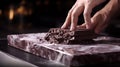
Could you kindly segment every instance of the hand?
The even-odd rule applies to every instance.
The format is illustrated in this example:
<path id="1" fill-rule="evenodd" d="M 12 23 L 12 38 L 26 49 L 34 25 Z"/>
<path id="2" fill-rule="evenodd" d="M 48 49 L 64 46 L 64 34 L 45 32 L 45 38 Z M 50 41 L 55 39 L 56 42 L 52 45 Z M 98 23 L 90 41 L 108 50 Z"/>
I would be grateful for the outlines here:
<path id="1" fill-rule="evenodd" d="M 103 10 L 99 11 L 91 18 L 91 28 L 89 28 L 95 31 L 95 33 L 97 33 L 98 34 L 107 27 L 108 23 L 110 18 L 108 14 L 105 13 L 105 11 L 101 11 Z M 86 23 L 81 24 L 83 25 L 79 25 L 78 24 L 77 29 L 86 29 Z"/>
<path id="2" fill-rule="evenodd" d="M 117 10 L 118 12 L 120 8 L 119 4 L 120 2 L 117 2 L 120 0 L 110 0 L 112 1 L 108 1 L 110 2 L 102 9 L 95 14 L 91 19 L 91 30 L 92 28 L 95 32 L 95 33 L 99 34 L 100 32 L 106 28 L 109 23 L 110 19 L 113 19 L 111 18 L 116 16 L 114 16 L 116 12 L 117 13 L 118 13 Z M 81 24 L 83 25 L 79 25 L 77 26 L 78 30 L 80 28 L 86 29 L 86 23 Z"/>
<path id="3" fill-rule="evenodd" d="M 106 0 L 77 0 L 75 4 L 73 6 L 68 13 L 67 17 L 62 27 L 60 28 L 68 28 L 70 25 L 70 30 L 75 30 L 77 26 L 78 18 L 79 15 L 83 12 L 85 22 L 84 26 L 85 25 L 87 29 L 90 29 L 91 27 L 91 13 L 93 8 L 105 1 Z"/>

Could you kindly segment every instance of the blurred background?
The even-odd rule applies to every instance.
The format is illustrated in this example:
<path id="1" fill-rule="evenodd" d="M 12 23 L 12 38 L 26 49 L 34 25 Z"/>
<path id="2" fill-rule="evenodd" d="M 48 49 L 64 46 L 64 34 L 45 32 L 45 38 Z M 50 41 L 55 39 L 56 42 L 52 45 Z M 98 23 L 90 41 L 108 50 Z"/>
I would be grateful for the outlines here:
<path id="1" fill-rule="evenodd" d="M 3 38 L 10 34 L 14 34 L 27 33 L 32 33 L 45 32 L 49 30 L 49 28 L 52 28 L 59 27 L 63 24 L 68 12 L 72 6 L 75 2 L 77 0 L 0 0 L 0 37 Z M 117 37 L 120 37 L 120 18 L 119 18 L 120 16 L 119 16 L 113 20 L 108 27 L 109 28 L 106 28 L 105 32 L 109 35 Z M 83 22 L 84 22 L 82 15 L 81 15 L 79 20 L 80 24 Z M 93 11 L 93 14 L 100 8 L 104 6 L 104 4 L 100 6 L 96 8 L 97 9 Z"/>
<path id="2" fill-rule="evenodd" d="M 68 11 L 72 6 L 74 4 L 75 0 L 0 0 L 0 36 L 3 37 L 4 37 L 9 34 L 27 33 L 31 33 L 40 32 L 48 31 L 49 28 L 58 27 L 60 27 L 61 23 L 62 25 L 64 21 Z"/>

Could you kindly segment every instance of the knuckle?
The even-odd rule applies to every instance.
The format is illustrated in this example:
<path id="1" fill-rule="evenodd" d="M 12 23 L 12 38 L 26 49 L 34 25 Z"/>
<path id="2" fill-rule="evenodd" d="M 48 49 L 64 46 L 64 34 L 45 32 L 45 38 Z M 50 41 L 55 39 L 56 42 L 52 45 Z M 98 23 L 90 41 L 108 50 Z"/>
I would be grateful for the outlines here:
<path id="1" fill-rule="evenodd" d="M 72 15 L 74 17 L 78 16 L 77 15 L 77 13 L 76 12 L 72 12 L 71 16 Z"/>
<path id="2" fill-rule="evenodd" d="M 86 12 L 83 13 L 84 16 L 88 16 L 89 14 Z"/>
<path id="3" fill-rule="evenodd" d="M 71 14 L 72 12 L 72 10 L 69 10 L 68 14 Z"/>

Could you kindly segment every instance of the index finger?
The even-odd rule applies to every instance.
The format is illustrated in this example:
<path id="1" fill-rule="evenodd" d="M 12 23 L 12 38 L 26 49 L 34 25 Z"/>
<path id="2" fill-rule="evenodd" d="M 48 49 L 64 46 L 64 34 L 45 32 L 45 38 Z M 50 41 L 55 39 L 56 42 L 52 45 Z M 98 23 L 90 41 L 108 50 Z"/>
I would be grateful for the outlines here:
<path id="1" fill-rule="evenodd" d="M 91 28 L 91 17 L 92 7 L 88 6 L 90 5 L 85 5 L 83 16 L 84 16 L 84 20 L 86 25 L 86 28 L 89 29 Z"/>
<path id="2" fill-rule="evenodd" d="M 66 18 L 64 23 L 61 28 L 63 28 L 63 29 L 68 27 L 70 25 L 71 21 L 71 14 L 74 8 L 76 7 L 76 3 L 75 3 L 68 13 L 67 17 Z"/>

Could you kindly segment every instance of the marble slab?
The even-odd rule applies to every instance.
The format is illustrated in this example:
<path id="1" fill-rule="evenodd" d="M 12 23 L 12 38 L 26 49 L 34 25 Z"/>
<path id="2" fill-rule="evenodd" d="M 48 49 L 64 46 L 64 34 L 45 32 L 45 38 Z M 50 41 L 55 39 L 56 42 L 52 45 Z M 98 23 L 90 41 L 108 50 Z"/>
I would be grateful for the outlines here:
<path id="1" fill-rule="evenodd" d="M 30 34 L 20 34 L 8 35 L 7 37 L 8 41 L 8 45 L 19 49 L 29 53 L 31 53 L 37 56 L 39 56 L 47 59 L 51 61 L 54 61 L 58 63 L 61 63 L 68 67 L 75 66 L 87 65 L 92 64 L 110 63 L 115 62 L 119 62 L 120 60 L 120 38 L 117 38 L 105 36 L 98 37 L 92 40 L 95 42 L 88 44 L 84 43 L 80 44 L 73 44 L 69 45 L 65 44 L 56 44 L 54 43 L 52 44 L 47 41 L 46 41 L 44 37 L 45 37 L 47 33 L 32 33 Z"/>

